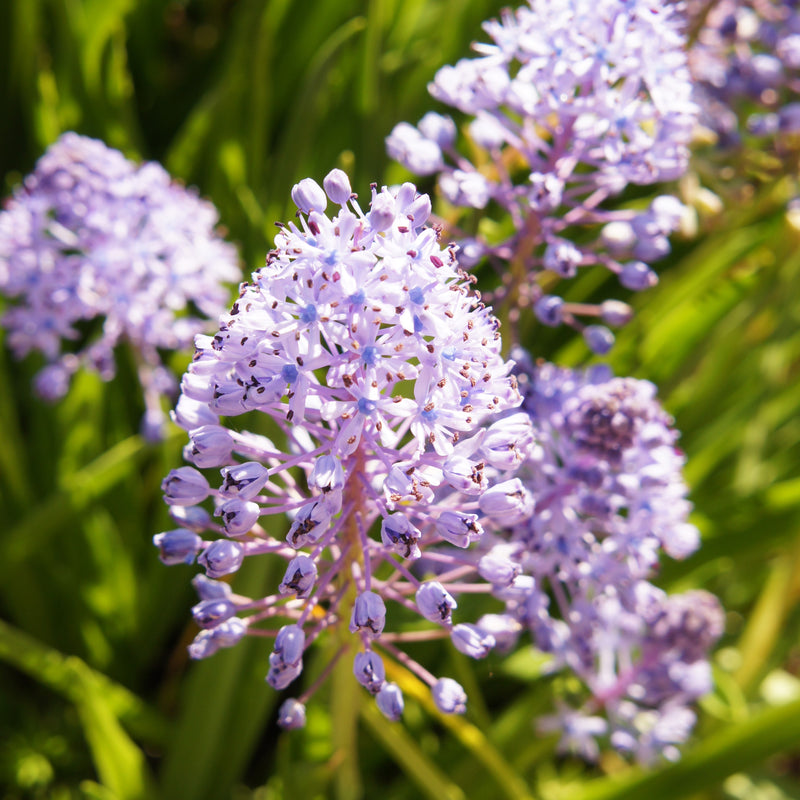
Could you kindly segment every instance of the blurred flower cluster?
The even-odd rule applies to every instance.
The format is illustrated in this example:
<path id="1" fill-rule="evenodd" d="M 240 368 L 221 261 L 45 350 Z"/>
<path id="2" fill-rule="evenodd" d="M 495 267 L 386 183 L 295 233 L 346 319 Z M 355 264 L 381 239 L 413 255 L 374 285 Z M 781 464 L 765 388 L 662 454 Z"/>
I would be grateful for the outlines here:
<path id="1" fill-rule="evenodd" d="M 213 206 L 178 184 L 155 162 L 138 166 L 99 141 L 68 132 L 49 148 L 0 214 L 0 291 L 9 301 L 1 322 L 8 332 L 8 344 L 18 357 L 40 350 L 47 363 L 34 379 L 38 395 L 53 401 L 65 395 L 72 375 L 84 366 L 108 381 L 116 372 L 114 348 L 123 341 L 131 344 L 145 397 L 144 434 L 157 439 L 164 421 L 160 396 L 173 396 L 178 384 L 159 352 L 189 348 L 195 335 L 223 310 L 230 296 L 226 284 L 240 279 L 235 249 L 220 238 L 215 228 L 218 217 Z"/>
<path id="2" fill-rule="evenodd" d="M 494 595 L 505 603 L 505 613 L 491 616 L 491 629 L 504 631 L 503 644 L 509 648 L 523 629 L 529 630 L 536 648 L 553 656 L 549 669 L 568 668 L 589 690 L 578 711 L 563 702 L 560 716 L 542 720 L 544 730 L 558 725 L 563 732 L 562 746 L 593 759 L 600 753 L 597 738 L 607 736 L 617 748 L 633 752 L 640 761 L 649 762 L 658 756 L 677 757 L 676 745 L 686 740 L 696 718 L 689 704 L 712 689 L 708 650 L 723 632 L 723 614 L 714 596 L 699 591 L 669 596 L 648 581 L 658 569 L 661 552 L 681 560 L 699 547 L 699 532 L 686 521 L 690 508 L 681 470 L 685 459 L 675 445 L 678 435 L 655 397 L 655 387 L 647 381 L 613 377 L 605 365 L 577 371 L 544 363 L 533 365 L 525 352 L 516 351 L 524 414 L 517 413 L 518 423 L 532 426 L 517 470 L 485 495 L 501 491 L 514 499 L 516 514 L 483 502 L 489 519 L 482 522 L 497 538 L 479 560 L 479 571 L 494 584 Z"/>
<path id="3" fill-rule="evenodd" d="M 461 262 L 466 268 L 487 257 L 502 276 L 502 286 L 492 294 L 494 304 L 509 303 L 519 309 L 532 307 L 539 321 L 547 325 L 569 324 L 581 331 L 590 349 L 604 355 L 615 341 L 608 327 L 626 324 L 632 313 L 627 305 L 613 300 L 597 305 L 567 303 L 549 288 L 585 268 L 599 264 L 617 275 L 624 288 L 639 292 L 658 280 L 649 265 L 671 251 L 668 236 L 679 227 L 684 210 L 678 199 L 668 194 L 657 197 L 644 209 L 612 204 L 628 187 L 672 180 L 684 173 L 696 116 L 680 18 L 671 5 L 650 0 L 580 0 L 574 2 L 531 0 L 528 6 L 483 24 L 493 43 L 473 45 L 479 56 L 439 70 L 429 88 L 434 98 L 469 116 L 460 136 L 454 120 L 432 111 L 415 126 L 399 123 L 387 139 L 387 153 L 416 175 L 436 175 L 439 192 L 447 204 L 443 213 L 449 234 L 461 245 Z"/>
<path id="4" fill-rule="evenodd" d="M 689 2 L 687 12 L 689 19 L 697 28 L 697 37 L 689 51 L 689 62 L 701 111 L 701 122 L 719 136 L 723 145 L 737 145 L 742 136 L 748 134 L 765 139 L 779 138 L 785 142 L 789 136 L 800 134 L 800 103 L 797 98 L 800 87 L 800 14 L 794 4 L 769 0 L 724 0 L 712 4 Z"/>

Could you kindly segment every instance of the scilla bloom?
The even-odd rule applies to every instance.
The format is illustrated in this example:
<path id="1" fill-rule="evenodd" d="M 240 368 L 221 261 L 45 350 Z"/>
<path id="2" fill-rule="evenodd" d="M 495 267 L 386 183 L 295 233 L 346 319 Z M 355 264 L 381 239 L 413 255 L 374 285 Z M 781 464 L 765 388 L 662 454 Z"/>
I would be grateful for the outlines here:
<path id="1" fill-rule="evenodd" d="M 165 564 L 198 561 L 207 573 L 194 581 L 201 598 L 193 613 L 201 629 L 189 652 L 199 659 L 248 635 L 274 639 L 267 681 L 280 690 L 301 676 L 306 649 L 329 628 L 350 631 L 348 650 L 354 673 L 388 719 L 398 719 L 404 706 L 401 688 L 386 679 L 384 656 L 399 660 L 430 685 L 440 710 L 452 713 L 464 711 L 464 691 L 451 679 L 437 679 L 397 647 L 406 636 L 393 628 L 393 612 L 404 607 L 422 616 L 431 630 L 409 634 L 412 638 L 449 636 L 458 649 L 476 658 L 487 654 L 495 639 L 458 618 L 456 595 L 460 587 L 462 549 L 482 537 L 477 496 L 485 489 L 474 434 L 484 420 L 520 402 L 515 380 L 500 353 L 499 327 L 460 271 L 453 250 L 439 247 L 437 231 L 425 226 L 431 202 L 408 183 L 394 190 L 373 188 L 369 211 L 361 211 L 344 173 L 334 169 L 320 186 L 309 178 L 298 183 L 292 193 L 299 220 L 282 227 L 265 265 L 243 289 L 216 335 L 197 337 L 195 358 L 183 380 L 174 419 L 190 433 L 185 457 L 196 466 L 176 468 L 164 481 L 165 496 L 180 527 L 154 538 Z M 284 577 L 265 598 L 236 596 L 220 578 L 236 572 L 246 557 L 269 556 L 285 561 Z M 428 581 L 411 566 L 428 549 L 442 570 Z M 301 707 L 314 686 L 280 713 L 283 725 L 302 725 Z M 330 200 L 337 206 L 332 217 L 325 212 Z M 261 432 L 279 433 L 275 444 Z M 488 583 L 467 590 L 490 591 Z"/>
<path id="2" fill-rule="evenodd" d="M 686 520 L 691 507 L 681 472 L 685 457 L 676 447 L 677 433 L 655 396 L 655 387 L 647 381 L 613 377 L 605 367 L 578 371 L 542 364 L 534 367 L 517 351 L 520 385 L 535 444 L 528 448 L 513 477 L 484 492 L 479 503 L 487 515 L 485 543 L 496 533 L 496 542 L 480 556 L 479 571 L 495 585 L 494 595 L 506 604 L 506 615 L 491 615 L 477 626 L 512 645 L 519 632 L 527 627 L 537 648 L 553 657 L 552 667 L 567 669 L 579 677 L 588 691 L 578 709 L 563 706 L 558 716 L 543 720 L 543 729 L 562 729 L 562 746 L 592 759 L 600 752 L 596 739 L 608 737 L 613 745 L 648 763 L 657 757 L 677 758 L 677 746 L 688 737 L 694 722 L 693 702 L 712 688 L 708 651 L 722 633 L 724 618 L 716 598 L 702 591 L 669 596 L 649 582 L 663 554 L 680 560 L 699 546 L 698 531 Z M 519 512 L 511 516 L 506 509 L 511 498 Z"/>
<path id="3" fill-rule="evenodd" d="M 528 0 L 530 5 L 483 24 L 492 42 L 473 45 L 478 56 L 440 69 L 429 89 L 434 98 L 468 116 L 461 142 L 453 119 L 435 112 L 427 113 L 416 127 L 401 122 L 386 140 L 388 153 L 416 175 L 436 174 L 439 192 L 449 205 L 444 211 L 450 233 L 462 247 L 465 267 L 487 257 L 505 279 L 494 300 L 533 310 L 544 325 L 570 324 L 582 332 L 591 350 L 606 353 L 614 339 L 607 326 L 618 326 L 630 319 L 630 308 L 615 300 L 598 305 L 564 303 L 549 287 L 589 266 L 601 265 L 617 275 L 624 287 L 638 291 L 657 281 L 648 264 L 669 252 L 668 235 L 677 229 L 683 213 L 681 204 L 668 194 L 654 199 L 645 208 L 614 208 L 608 203 L 630 184 L 643 185 L 678 178 L 686 168 L 689 142 L 696 117 L 679 18 L 669 4 L 645 0 Z M 593 318 L 604 325 L 587 325 L 577 317 Z M 480 220 L 477 230 L 470 229 L 470 220 Z"/>
<path id="4" fill-rule="evenodd" d="M 143 431 L 157 438 L 163 417 L 160 396 L 174 393 L 178 383 L 163 363 L 159 351 L 187 348 L 197 333 L 222 311 L 230 295 L 225 283 L 240 279 L 235 250 L 216 234 L 217 213 L 212 205 L 173 181 L 157 163 L 137 165 L 99 141 L 68 132 L 49 148 L 0 214 L 0 291 L 8 301 L 1 322 L 8 332 L 8 343 L 18 357 L 40 350 L 47 362 L 34 381 L 39 395 L 52 401 L 66 394 L 72 374 L 82 367 L 97 371 L 106 381 L 115 375 L 115 347 L 124 341 L 132 347 L 145 397 L 146 412 Z"/>

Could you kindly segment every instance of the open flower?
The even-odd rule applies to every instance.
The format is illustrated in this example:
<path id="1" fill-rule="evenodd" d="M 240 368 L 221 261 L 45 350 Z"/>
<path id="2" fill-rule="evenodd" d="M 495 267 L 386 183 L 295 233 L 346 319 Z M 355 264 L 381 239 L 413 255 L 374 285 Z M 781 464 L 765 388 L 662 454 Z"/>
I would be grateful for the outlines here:
<path id="1" fill-rule="evenodd" d="M 611 203 L 629 184 L 646 185 L 677 178 L 687 169 L 689 144 L 697 115 L 688 68 L 680 14 L 669 5 L 642 0 L 529 0 L 528 5 L 483 24 L 492 42 L 472 45 L 478 56 L 441 68 L 428 88 L 435 99 L 468 116 L 463 125 L 464 147 L 458 147 L 453 119 L 435 112 L 427 113 L 416 128 L 403 121 L 387 137 L 387 152 L 415 175 L 436 174 L 449 233 L 463 249 L 465 266 L 487 257 L 503 277 L 503 285 L 493 292 L 493 300 L 531 308 L 544 325 L 568 324 L 585 333 L 586 344 L 595 352 L 606 353 L 614 339 L 607 327 L 624 325 L 633 313 L 622 303 L 587 304 L 565 303 L 548 289 L 558 279 L 571 278 L 587 266 L 602 265 L 618 276 L 625 287 L 637 290 L 656 282 L 649 267 L 644 280 L 627 280 L 630 264 L 659 259 L 670 251 L 668 235 L 677 229 L 684 211 L 676 198 L 666 195 L 655 199 L 647 209 L 615 208 Z M 470 230 L 475 209 L 482 209 L 480 230 Z M 586 325 L 577 318 L 595 318 L 604 325 Z M 512 231 L 501 236 L 489 231 Z"/>

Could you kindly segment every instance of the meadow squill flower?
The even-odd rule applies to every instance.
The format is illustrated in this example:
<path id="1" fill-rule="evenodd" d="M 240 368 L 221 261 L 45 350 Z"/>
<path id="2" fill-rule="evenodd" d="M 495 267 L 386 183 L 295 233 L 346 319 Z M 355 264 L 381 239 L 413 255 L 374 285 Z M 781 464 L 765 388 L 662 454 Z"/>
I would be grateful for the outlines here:
<path id="1" fill-rule="evenodd" d="M 559 715 L 543 720 L 543 730 L 563 729 L 562 746 L 588 758 L 598 754 L 597 737 L 609 737 L 613 745 L 648 762 L 659 756 L 677 758 L 676 746 L 689 735 L 695 717 L 689 705 L 712 687 L 707 652 L 722 632 L 723 616 L 716 598 L 702 591 L 669 596 L 649 583 L 663 552 L 674 559 L 689 556 L 699 545 L 698 531 L 686 520 L 690 507 L 681 471 L 685 459 L 676 446 L 678 434 L 655 396 L 655 387 L 647 381 L 613 377 L 605 366 L 578 371 L 543 363 L 534 366 L 522 351 L 514 351 L 524 408 L 532 427 L 531 442 L 516 470 L 481 496 L 479 505 L 489 518 L 479 520 L 486 531 L 478 554 L 480 575 L 495 585 L 494 595 L 506 604 L 505 615 L 493 615 L 476 627 L 487 632 L 507 630 L 508 647 L 526 627 L 538 649 L 553 656 L 552 667 L 570 669 L 588 688 L 588 697 L 579 709 L 563 705 Z M 497 489 L 506 503 L 491 497 Z"/>
<path id="2" fill-rule="evenodd" d="M 451 208 L 444 212 L 449 235 L 460 244 L 462 265 L 471 266 L 486 256 L 503 276 L 503 286 L 493 294 L 494 302 L 531 308 L 544 325 L 570 324 L 585 334 L 586 343 L 597 353 L 606 353 L 614 338 L 605 326 L 625 324 L 632 311 L 619 301 L 601 305 L 565 303 L 550 291 L 555 284 L 589 266 L 601 265 L 617 275 L 624 286 L 637 291 L 654 284 L 657 278 L 647 264 L 670 252 L 668 235 L 677 229 L 684 211 L 680 202 L 669 194 L 655 198 L 646 208 L 615 208 L 608 203 L 630 184 L 643 185 L 676 179 L 686 170 L 689 142 L 696 117 L 679 18 L 672 6 L 650 0 L 530 0 L 528 5 L 483 25 L 492 42 L 472 45 L 479 56 L 440 69 L 429 89 L 434 98 L 468 116 L 461 147 L 452 118 L 431 111 L 415 127 L 401 122 L 386 140 L 388 153 L 416 175 L 436 174 L 439 191 Z M 467 230 L 470 218 L 482 221 L 477 230 Z M 578 317 L 604 323 L 587 327 Z"/>
<path id="3" fill-rule="evenodd" d="M 328 631 L 343 644 L 326 669 L 347 651 L 355 676 L 390 720 L 403 713 L 402 690 L 386 679 L 385 656 L 402 663 L 432 687 L 434 701 L 444 713 L 461 713 L 467 699 L 455 680 L 435 677 L 401 650 L 404 639 L 451 637 L 456 647 L 474 657 L 486 656 L 495 639 L 459 618 L 458 591 L 491 591 L 490 583 L 460 585 L 461 574 L 475 572 L 462 553 L 483 534 L 478 519 L 483 467 L 481 423 L 520 402 L 510 363 L 501 358 L 498 325 L 458 267 L 453 248 L 441 249 L 436 229 L 425 227 L 431 202 L 408 183 L 394 189 L 372 189 L 370 208 L 363 213 L 342 170 L 333 170 L 322 185 L 306 178 L 293 188 L 299 220 L 281 226 L 264 268 L 254 273 L 214 336 L 197 336 L 195 357 L 184 379 L 174 418 L 190 435 L 184 456 L 196 466 L 173 469 L 162 486 L 179 527 L 154 538 L 165 564 L 191 562 L 195 556 L 207 573 L 194 580 L 201 599 L 193 614 L 202 629 L 189 651 L 201 658 L 248 635 L 274 639 L 267 682 L 280 690 L 299 678 L 308 646 Z M 267 597 L 251 598 L 235 594 L 220 578 L 234 573 L 246 557 L 269 556 L 285 561 L 284 577 Z M 280 722 L 288 728 L 303 725 L 302 707 L 317 684 L 281 708 Z M 407 609 L 421 616 L 428 630 L 405 633 L 397 628 Z M 422 554 L 438 568 L 433 581 L 413 565 Z M 337 206 L 330 217 L 325 213 L 330 200 Z"/>
<path id="4" fill-rule="evenodd" d="M 55 400 L 66 394 L 72 374 L 82 367 L 95 371 L 106 381 L 115 375 L 115 346 L 126 341 L 134 353 L 145 398 L 144 434 L 157 439 L 163 419 L 160 397 L 177 391 L 177 381 L 163 362 L 159 351 L 187 348 L 197 333 L 222 311 L 230 296 L 225 284 L 241 278 L 234 248 L 221 239 L 215 229 L 219 217 L 212 205 L 178 184 L 156 163 L 137 165 L 99 141 L 67 132 L 49 148 L 0 214 L 0 290 L 8 302 L 1 322 L 8 332 L 8 343 L 18 358 L 39 350 L 48 364 L 35 377 L 35 388 L 44 399 Z"/>

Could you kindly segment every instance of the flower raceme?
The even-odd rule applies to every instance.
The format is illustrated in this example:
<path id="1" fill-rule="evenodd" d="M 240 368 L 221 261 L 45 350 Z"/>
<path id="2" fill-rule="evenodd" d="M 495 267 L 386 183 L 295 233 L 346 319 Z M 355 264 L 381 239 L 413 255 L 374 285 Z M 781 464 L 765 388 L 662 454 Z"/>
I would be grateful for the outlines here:
<path id="1" fill-rule="evenodd" d="M 362 212 L 345 173 L 334 169 L 320 185 L 307 178 L 293 188 L 299 221 L 281 225 L 265 267 L 253 274 L 214 336 L 197 336 L 195 357 L 185 376 L 173 418 L 190 434 L 184 455 L 194 466 L 174 469 L 164 481 L 165 498 L 179 527 L 154 537 L 162 560 L 169 565 L 197 560 L 207 572 L 194 579 L 200 598 L 193 615 L 202 629 L 189 649 L 200 659 L 249 635 L 275 637 L 267 682 L 283 690 L 302 673 L 304 651 L 328 628 L 355 652 L 354 674 L 389 719 L 398 719 L 403 709 L 402 691 L 386 679 L 381 653 L 398 659 L 432 687 L 434 700 L 443 712 L 463 712 L 464 692 L 453 679 L 437 679 L 398 648 L 405 635 L 391 629 L 392 608 L 406 607 L 436 626 L 423 637 L 451 636 L 455 647 L 477 658 L 486 655 L 495 640 L 468 623 L 453 621 L 459 579 L 464 570 L 463 549 L 481 537 L 479 496 L 486 486 L 482 473 L 497 442 L 485 444 L 484 423 L 520 402 L 510 363 L 501 358 L 498 325 L 457 265 L 455 248 L 439 246 L 437 229 L 425 226 L 431 202 L 411 185 L 372 191 L 370 208 Z M 245 558 L 268 554 L 286 561 L 285 574 L 273 595 L 254 599 L 237 596 L 221 578 L 237 571 Z M 282 707 L 279 720 L 288 727 L 300 727 L 305 719 L 303 704 L 315 687 Z M 424 553 L 440 569 L 435 582 L 419 578 L 409 566 Z M 261 432 L 278 429 L 283 443 L 275 444 Z M 272 535 L 283 523 L 265 517 L 287 518 L 281 539 Z M 338 206 L 333 216 L 325 214 L 329 201 Z M 489 593 L 490 583 L 470 587 Z"/>
<path id="2" fill-rule="evenodd" d="M 36 375 L 35 388 L 42 397 L 55 401 L 66 393 L 72 373 L 82 367 L 97 371 L 105 381 L 115 373 L 114 348 L 123 341 L 132 346 L 145 396 L 144 434 L 158 439 L 163 416 L 160 397 L 174 394 L 178 383 L 163 363 L 159 351 L 188 348 L 197 332 L 207 329 L 207 319 L 217 317 L 229 299 L 227 284 L 241 279 L 235 250 L 216 233 L 217 213 L 213 206 L 173 181 L 157 163 L 137 165 L 99 141 L 68 132 L 49 148 L 0 214 L 0 291 L 9 301 L 1 322 L 8 332 L 9 345 L 19 358 L 31 351 L 41 351 L 49 364 Z M 91 336 L 84 331 L 94 323 L 99 330 Z M 193 306 L 201 316 L 187 312 Z"/>
<path id="3" fill-rule="evenodd" d="M 456 123 L 449 117 L 429 111 L 415 127 L 405 122 L 397 125 L 386 140 L 388 154 L 416 175 L 436 175 L 439 192 L 450 207 L 443 210 L 462 249 L 465 268 L 487 257 L 503 276 L 504 285 L 493 293 L 496 301 L 532 308 L 543 325 L 567 323 L 580 330 L 592 351 L 604 354 L 614 341 L 608 328 L 626 324 L 633 311 L 616 300 L 597 305 L 567 303 L 545 289 L 587 267 L 600 264 L 616 275 L 624 287 L 638 292 L 654 284 L 657 277 L 647 264 L 669 253 L 668 235 L 677 229 L 685 209 L 672 195 L 657 196 L 647 209 L 614 208 L 608 204 L 630 184 L 641 185 L 676 179 L 686 170 L 689 143 L 698 111 L 693 103 L 680 17 L 669 4 L 644 0 L 530 0 L 528 5 L 483 24 L 492 42 L 473 45 L 478 56 L 441 68 L 428 88 L 435 99 L 469 116 L 460 147 Z M 478 231 L 466 230 L 480 208 Z M 585 325 L 578 317 L 595 318 L 604 325 Z"/>
<path id="4" fill-rule="evenodd" d="M 532 426 L 530 442 L 512 475 L 483 493 L 479 501 L 485 533 L 476 554 L 480 576 L 494 584 L 493 595 L 504 603 L 507 611 L 478 620 L 478 627 L 509 648 L 527 627 L 537 648 L 552 657 L 551 669 L 568 669 L 587 687 L 588 697 L 578 710 L 563 704 L 558 715 L 540 720 L 542 730 L 561 730 L 563 747 L 591 759 L 600 754 L 598 739 L 609 737 L 611 744 L 645 762 L 678 758 L 677 746 L 689 736 L 695 717 L 690 705 L 712 688 L 708 651 L 722 633 L 724 618 L 717 599 L 704 591 L 668 595 L 648 582 L 658 567 L 661 551 L 678 560 L 689 555 L 699 546 L 699 533 L 686 519 L 691 508 L 681 472 L 685 457 L 675 447 L 678 435 L 655 396 L 655 387 L 647 381 L 613 377 L 603 365 L 582 372 L 543 363 L 534 366 L 524 352 L 514 351 L 524 406 L 511 417 L 526 416 Z"/>

